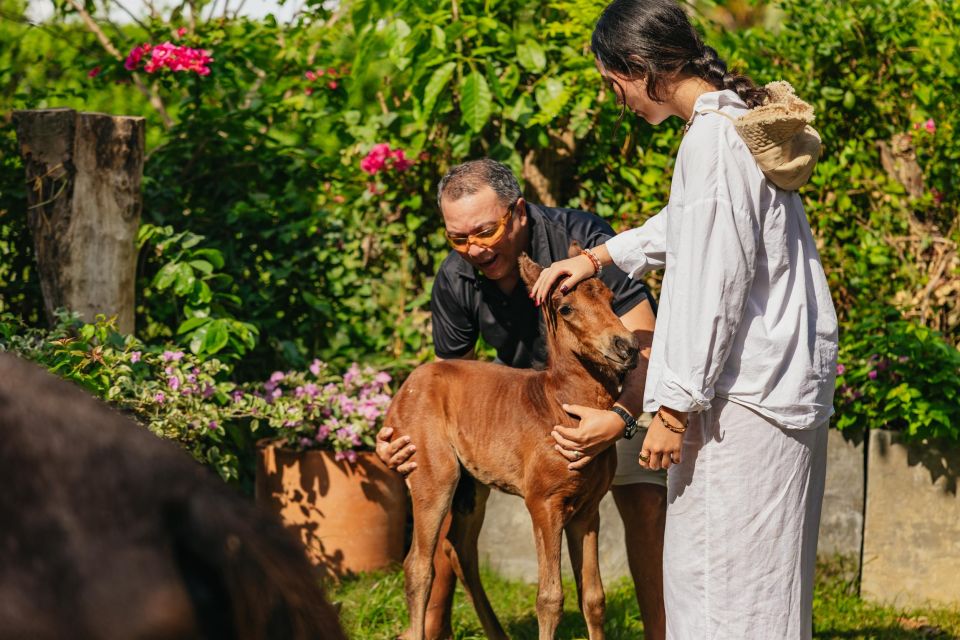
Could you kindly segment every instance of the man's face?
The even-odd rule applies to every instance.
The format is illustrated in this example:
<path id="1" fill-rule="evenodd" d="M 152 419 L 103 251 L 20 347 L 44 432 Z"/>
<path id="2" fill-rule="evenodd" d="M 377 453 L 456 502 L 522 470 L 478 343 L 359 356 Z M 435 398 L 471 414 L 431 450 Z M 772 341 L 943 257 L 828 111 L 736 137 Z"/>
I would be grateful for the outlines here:
<path id="1" fill-rule="evenodd" d="M 513 215 L 507 220 L 505 234 L 492 246 L 486 247 L 470 242 L 460 253 L 469 263 L 480 271 L 490 280 L 498 280 L 512 274 L 518 273 L 518 258 L 524 249 L 523 244 L 527 222 L 524 202 L 522 198 L 514 205 Z M 440 202 L 446 230 L 449 234 L 463 236 L 476 233 L 495 226 L 508 212 L 509 207 L 504 205 L 490 187 L 484 187 L 476 193 L 464 196 L 453 202 L 445 198 Z"/>

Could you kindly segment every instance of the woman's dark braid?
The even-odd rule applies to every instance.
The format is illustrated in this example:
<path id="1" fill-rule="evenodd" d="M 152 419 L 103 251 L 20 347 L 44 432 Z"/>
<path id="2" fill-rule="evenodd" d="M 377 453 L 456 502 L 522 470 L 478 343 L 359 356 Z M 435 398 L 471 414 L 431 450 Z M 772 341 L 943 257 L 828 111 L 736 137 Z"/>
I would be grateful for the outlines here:
<path id="1" fill-rule="evenodd" d="M 689 67 L 694 74 L 704 79 L 719 90 L 732 90 L 738 94 L 750 108 L 759 107 L 767 97 L 766 89 L 755 85 L 751 79 L 746 76 L 728 71 L 725 61 L 721 59 L 715 49 L 707 45 L 703 45 L 701 55 L 689 62 Z"/>

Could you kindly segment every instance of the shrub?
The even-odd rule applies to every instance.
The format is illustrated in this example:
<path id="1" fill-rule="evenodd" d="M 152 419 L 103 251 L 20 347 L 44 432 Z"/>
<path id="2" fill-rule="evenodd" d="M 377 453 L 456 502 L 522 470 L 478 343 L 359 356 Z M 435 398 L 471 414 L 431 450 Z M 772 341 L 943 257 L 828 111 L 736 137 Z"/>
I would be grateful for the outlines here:
<path id="1" fill-rule="evenodd" d="M 918 324 L 900 319 L 895 310 L 886 317 L 874 316 L 857 323 L 859 331 L 841 344 L 836 406 L 837 410 L 836 425 L 839 430 L 860 430 L 870 427 L 896 429 L 915 439 L 939 438 L 952 442 L 960 442 L 960 351 L 945 342 L 942 335 Z"/>
<path id="2" fill-rule="evenodd" d="M 370 367 L 361 368 L 356 362 L 342 375 L 334 374 L 326 363 L 315 360 L 306 372 L 275 372 L 265 384 L 255 392 L 257 397 L 264 399 L 266 407 L 259 407 L 258 416 L 266 419 L 284 445 L 297 450 L 324 449 L 335 451 L 337 460 L 355 461 L 357 450 L 373 450 L 376 433 L 381 426 L 391 399 L 389 385 L 392 376 L 385 372 L 379 372 Z"/>

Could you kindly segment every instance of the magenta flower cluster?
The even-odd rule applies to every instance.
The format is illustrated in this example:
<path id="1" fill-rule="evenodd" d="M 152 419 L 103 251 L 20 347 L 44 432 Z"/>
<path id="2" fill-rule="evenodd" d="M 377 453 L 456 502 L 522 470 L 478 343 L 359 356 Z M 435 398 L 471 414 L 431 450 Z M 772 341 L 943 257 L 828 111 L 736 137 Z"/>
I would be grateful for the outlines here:
<path id="1" fill-rule="evenodd" d="M 360 161 L 360 168 L 365 172 L 372 176 L 385 169 L 391 169 L 400 172 L 407 171 L 414 163 L 407 157 L 402 149 L 391 150 L 389 144 L 385 143 L 380 143 L 373 146 L 372 150 Z"/>
<path id="2" fill-rule="evenodd" d="M 256 393 L 266 404 L 264 411 L 265 416 L 287 445 L 299 449 L 325 449 L 334 451 L 336 460 L 356 461 L 358 450 L 373 448 L 375 434 L 381 427 L 391 400 L 390 389 L 391 375 L 355 363 L 341 375 L 333 374 L 329 365 L 315 359 L 306 371 L 274 372 Z"/>
<path id="3" fill-rule="evenodd" d="M 125 62 L 125 69 L 132 71 L 138 69 L 143 62 L 143 70 L 147 73 L 153 73 L 165 68 L 175 72 L 192 72 L 202 76 L 207 76 L 210 72 L 209 66 L 213 59 L 208 50 L 192 48 L 184 45 L 176 45 L 167 41 L 160 44 L 154 45 L 147 43 L 134 47 L 130 52 Z"/>

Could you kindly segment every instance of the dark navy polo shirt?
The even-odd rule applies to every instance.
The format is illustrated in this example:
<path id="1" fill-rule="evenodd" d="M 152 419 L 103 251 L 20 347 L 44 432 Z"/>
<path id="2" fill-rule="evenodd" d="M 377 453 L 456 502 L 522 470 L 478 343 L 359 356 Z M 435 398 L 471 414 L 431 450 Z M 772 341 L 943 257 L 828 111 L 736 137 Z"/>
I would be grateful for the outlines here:
<path id="1" fill-rule="evenodd" d="M 474 348 L 479 336 L 496 350 L 498 360 L 513 367 L 543 369 L 546 365 L 547 351 L 542 320 L 522 281 L 511 294 L 504 294 L 493 281 L 486 279 L 455 251 L 451 251 L 442 264 L 433 284 L 431 302 L 433 338 L 436 356 L 446 359 L 461 357 Z M 601 244 L 614 235 L 613 229 L 600 217 L 578 210 L 553 208 L 527 203 L 527 215 L 531 244 L 529 256 L 543 267 L 568 257 L 569 244 L 575 240 L 583 247 L 591 248 Z M 622 270 L 610 265 L 604 268 L 600 277 L 614 292 L 613 310 L 621 317 L 642 301 L 649 299 L 655 311 L 654 300 L 643 283 L 629 278 Z"/>

